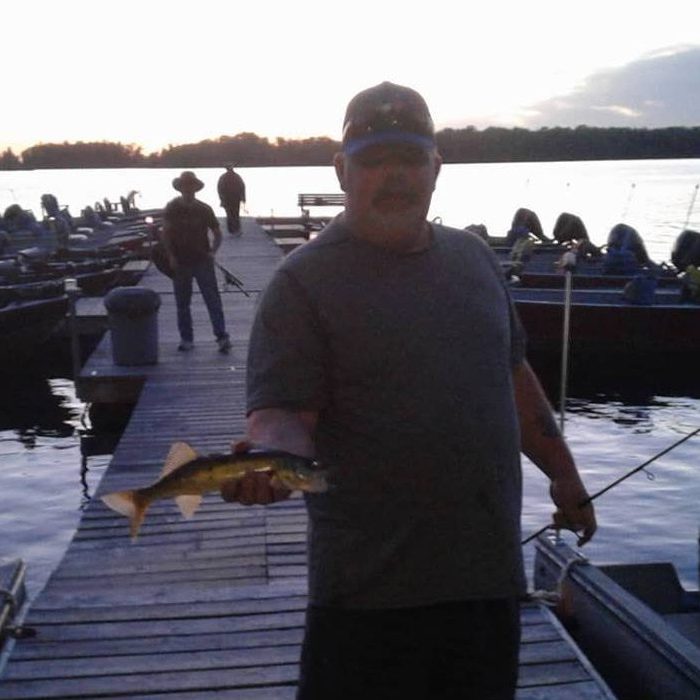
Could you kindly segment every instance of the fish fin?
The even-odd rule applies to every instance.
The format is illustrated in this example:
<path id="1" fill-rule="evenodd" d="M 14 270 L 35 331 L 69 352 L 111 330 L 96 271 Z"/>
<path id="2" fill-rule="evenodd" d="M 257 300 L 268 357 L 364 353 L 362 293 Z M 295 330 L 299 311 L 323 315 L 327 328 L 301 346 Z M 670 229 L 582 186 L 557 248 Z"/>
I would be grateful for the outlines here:
<path id="1" fill-rule="evenodd" d="M 135 510 L 135 505 L 133 495 L 135 491 L 123 491 L 121 492 L 114 492 L 103 496 L 101 500 L 110 508 L 114 511 L 120 514 L 128 517 L 132 516 Z"/>
<path id="2" fill-rule="evenodd" d="M 193 517 L 202 500 L 202 495 L 198 494 L 190 495 L 184 495 L 176 496 L 175 501 L 183 517 L 189 519 Z"/>
<path id="3" fill-rule="evenodd" d="M 171 447 L 164 464 L 161 474 L 161 478 L 187 463 L 198 457 L 197 452 L 188 444 L 184 442 L 176 442 Z"/>
<path id="4" fill-rule="evenodd" d="M 149 500 L 142 496 L 135 490 L 116 492 L 102 496 L 102 501 L 113 510 L 128 517 L 130 521 L 130 531 L 132 542 L 136 540 L 147 509 L 150 504 Z"/>

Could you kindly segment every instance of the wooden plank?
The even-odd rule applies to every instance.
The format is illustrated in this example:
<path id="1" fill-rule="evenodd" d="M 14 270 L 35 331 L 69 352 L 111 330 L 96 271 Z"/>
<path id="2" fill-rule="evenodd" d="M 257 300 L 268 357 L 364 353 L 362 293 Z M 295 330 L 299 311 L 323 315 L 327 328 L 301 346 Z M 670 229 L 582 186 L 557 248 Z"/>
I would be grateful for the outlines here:
<path id="1" fill-rule="evenodd" d="M 300 645 L 291 645 L 259 646 L 249 648 L 190 651 L 183 653 L 164 653 L 159 649 L 146 654 L 125 654 L 113 657 L 88 657 L 73 659 L 45 659 L 13 665 L 3 677 L 8 681 L 15 681 L 48 678 L 89 678 L 104 675 L 171 673 L 187 671 L 197 672 L 214 670 L 228 667 L 233 675 L 238 669 L 250 667 L 271 667 L 283 664 L 293 665 L 299 661 Z"/>
<path id="2" fill-rule="evenodd" d="M 296 683 L 295 685 L 267 687 L 263 688 L 230 689 L 218 690 L 215 696 L 217 700 L 292 700 L 296 697 Z M 212 694 L 206 691 L 202 693 L 196 692 L 171 693 L 167 695 L 168 700 L 211 700 Z M 130 700 L 163 700 L 162 695 L 132 695 Z"/>
<path id="3" fill-rule="evenodd" d="M 565 684 L 558 684 L 541 687 L 518 688 L 516 695 L 516 700 L 606 700 L 606 696 L 601 693 L 601 689 L 599 685 L 591 681 L 578 682 Z"/>
<path id="4" fill-rule="evenodd" d="M 33 605 L 27 616 L 27 624 L 45 625 L 74 624 L 89 624 L 101 621 L 120 621 L 141 620 L 147 617 L 152 620 L 181 618 L 180 619 L 216 617 L 224 615 L 254 615 L 263 613 L 292 612 L 305 611 L 307 602 L 306 596 L 291 596 L 286 597 L 203 603 L 193 603 L 184 610 L 181 605 L 166 604 L 142 605 L 138 603 L 128 606 L 111 606 L 84 608 L 43 609 Z"/>
<path id="5" fill-rule="evenodd" d="M 223 689 L 253 687 L 295 683 L 297 678 L 297 664 L 242 668 L 233 672 L 226 666 L 215 670 L 201 671 L 187 671 L 159 673 L 144 673 L 136 675 L 106 675 L 88 678 L 53 678 L 44 680 L 8 681 L 0 684 L 0 699 L 20 698 L 48 700 L 56 698 L 94 698 L 103 696 L 150 692 L 167 693 L 171 691 L 192 690 L 205 690 L 213 693 Z"/>
<path id="6" fill-rule="evenodd" d="M 280 581 L 264 586 L 257 585 L 239 586 L 222 583 L 218 585 L 189 587 L 185 586 L 143 586 L 137 597 L 133 592 L 99 589 L 92 587 L 58 591 L 54 592 L 50 585 L 43 591 L 38 602 L 33 603 L 32 608 L 39 603 L 41 608 L 50 609 L 69 607 L 93 607 L 130 605 L 136 602 L 146 605 L 157 604 L 190 604 L 195 603 L 233 601 L 252 598 L 263 599 L 305 594 L 307 586 L 305 579 Z"/>
<path id="7" fill-rule="evenodd" d="M 590 676 L 584 668 L 575 660 L 554 663 L 542 664 L 525 664 L 521 665 L 518 679 L 518 687 L 544 686 L 555 684 L 563 684 L 589 680 Z"/>
<path id="8" fill-rule="evenodd" d="M 96 657 L 117 657 L 124 654 L 152 654 L 154 650 L 154 638 L 135 638 L 130 640 L 118 639 L 102 639 L 58 641 L 32 645 L 26 644 L 18 646 L 13 653 L 13 663 L 46 659 L 62 659 Z M 294 644 L 300 645 L 303 637 L 303 630 L 300 626 L 288 629 L 280 629 L 253 631 L 238 633 L 216 633 L 170 637 L 164 637 L 157 642 L 158 653 L 185 653 L 201 651 L 228 649 L 244 649 L 263 646 Z"/>
<path id="9" fill-rule="evenodd" d="M 283 612 L 261 613 L 253 615 L 223 615 L 215 617 L 200 618 L 150 619 L 119 621 L 95 622 L 75 624 L 37 626 L 37 639 L 31 643 L 41 643 L 59 641 L 91 640 L 104 638 L 129 640 L 136 638 L 157 638 L 169 636 L 226 633 L 232 634 L 237 632 L 304 627 L 304 611 Z"/>

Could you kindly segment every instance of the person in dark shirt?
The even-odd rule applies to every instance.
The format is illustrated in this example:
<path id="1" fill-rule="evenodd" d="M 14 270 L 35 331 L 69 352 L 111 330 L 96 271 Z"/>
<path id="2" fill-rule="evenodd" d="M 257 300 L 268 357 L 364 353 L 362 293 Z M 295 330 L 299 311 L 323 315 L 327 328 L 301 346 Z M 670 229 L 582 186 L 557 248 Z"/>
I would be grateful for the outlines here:
<path id="1" fill-rule="evenodd" d="M 191 312 L 192 284 L 195 278 L 206 305 L 220 352 L 227 353 L 232 346 L 226 329 L 222 303 L 217 284 L 214 262 L 214 257 L 222 241 L 220 226 L 211 207 L 195 198 L 195 194 L 205 186 L 191 171 L 185 171 L 171 183 L 181 194 L 167 204 L 164 213 L 163 242 L 173 274 L 173 285 L 177 308 L 178 327 L 181 339 L 178 349 L 185 352 L 194 349 L 194 337 Z M 209 239 L 210 230 L 213 235 L 213 244 Z"/>
<path id="2" fill-rule="evenodd" d="M 222 174 L 218 181 L 217 188 L 220 199 L 221 205 L 226 211 L 228 232 L 234 235 L 241 235 L 240 216 L 240 206 L 241 202 L 245 203 L 246 199 L 245 184 L 239 174 L 235 172 L 233 165 L 226 165 L 226 172 Z"/>

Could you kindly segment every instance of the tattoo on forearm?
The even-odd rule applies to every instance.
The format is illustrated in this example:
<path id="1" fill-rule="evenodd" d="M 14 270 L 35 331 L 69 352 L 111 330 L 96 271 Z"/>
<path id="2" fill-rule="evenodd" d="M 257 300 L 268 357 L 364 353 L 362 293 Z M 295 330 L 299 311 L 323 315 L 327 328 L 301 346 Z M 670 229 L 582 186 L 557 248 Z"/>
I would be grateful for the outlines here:
<path id="1" fill-rule="evenodd" d="M 545 410 L 537 411 L 535 418 L 537 425 L 541 431 L 542 436 L 550 438 L 556 438 L 561 436 L 561 434 L 551 411 Z"/>

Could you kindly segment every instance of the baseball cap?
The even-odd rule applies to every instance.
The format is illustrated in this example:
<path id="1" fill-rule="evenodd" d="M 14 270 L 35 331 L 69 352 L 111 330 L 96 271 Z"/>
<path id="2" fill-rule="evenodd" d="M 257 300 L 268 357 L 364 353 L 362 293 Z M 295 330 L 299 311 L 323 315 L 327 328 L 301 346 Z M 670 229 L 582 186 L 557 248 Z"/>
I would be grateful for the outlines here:
<path id="1" fill-rule="evenodd" d="M 352 155 L 371 145 L 387 143 L 406 143 L 415 145 L 431 151 L 436 145 L 433 121 L 425 101 L 419 93 L 410 88 L 386 81 L 358 93 L 348 104 L 343 122 L 342 149 L 348 155 Z"/>

